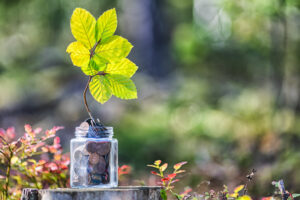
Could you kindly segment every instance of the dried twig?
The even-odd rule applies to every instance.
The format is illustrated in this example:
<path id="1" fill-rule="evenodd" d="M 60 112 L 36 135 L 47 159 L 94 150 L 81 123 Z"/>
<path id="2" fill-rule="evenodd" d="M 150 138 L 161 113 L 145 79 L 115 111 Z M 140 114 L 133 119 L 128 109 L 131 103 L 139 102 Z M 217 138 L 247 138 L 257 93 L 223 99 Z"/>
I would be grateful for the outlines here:
<path id="1" fill-rule="evenodd" d="M 248 180 L 245 185 L 244 190 L 244 195 L 246 195 L 247 191 L 247 187 L 249 182 L 252 181 L 253 178 L 256 172 L 255 168 L 254 170 L 253 168 L 252 171 L 251 170 L 250 175 L 249 173 L 246 177 Z"/>

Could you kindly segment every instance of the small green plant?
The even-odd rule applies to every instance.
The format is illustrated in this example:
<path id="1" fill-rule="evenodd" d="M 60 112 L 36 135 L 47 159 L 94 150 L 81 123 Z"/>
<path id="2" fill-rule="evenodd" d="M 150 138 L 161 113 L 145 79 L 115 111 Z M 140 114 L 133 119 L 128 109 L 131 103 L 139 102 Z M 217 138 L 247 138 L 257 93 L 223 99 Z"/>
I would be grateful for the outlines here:
<path id="1" fill-rule="evenodd" d="M 137 93 L 135 85 L 130 78 L 132 77 L 138 68 L 133 62 L 126 58 L 130 52 L 133 46 L 124 38 L 114 34 L 117 27 L 117 17 L 115 9 L 111 9 L 105 12 L 96 20 L 87 10 L 80 8 L 76 8 L 72 15 L 70 24 L 72 34 L 77 41 L 71 43 L 66 50 L 70 55 L 73 65 L 80 67 L 83 73 L 89 77 L 88 82 L 83 95 L 86 109 L 92 119 L 93 119 L 86 100 L 86 94 L 88 86 L 92 96 L 99 102 L 102 104 L 109 100 L 112 95 L 122 99 L 133 99 L 137 98 Z"/>
<path id="2" fill-rule="evenodd" d="M 63 127 L 55 127 L 42 133 L 42 129 L 40 128 L 32 129 L 31 125 L 25 125 L 25 132 L 23 136 L 16 140 L 15 128 L 11 127 L 6 130 L 0 128 L 0 199 L 3 200 L 9 199 L 11 200 L 20 199 L 22 188 L 35 188 L 39 189 L 63 187 L 68 187 L 68 167 L 70 160 L 68 154 L 62 154 L 62 148 L 60 144 L 60 138 L 55 136 L 56 132 Z M 53 145 L 46 144 L 52 140 L 53 141 Z"/>
<path id="3" fill-rule="evenodd" d="M 183 192 L 179 194 L 173 191 L 175 182 L 181 181 L 177 177 L 178 174 L 186 172 L 180 168 L 187 163 L 186 161 L 178 163 L 173 166 L 174 169 L 172 173 L 167 175 L 164 174 L 166 169 L 168 168 L 168 163 L 161 164 L 161 160 L 157 160 L 152 164 L 146 166 L 151 167 L 156 169 L 159 171 L 151 171 L 152 174 L 157 176 L 161 179 L 156 183 L 162 186 L 161 196 L 163 200 L 171 199 L 168 196 L 168 191 L 175 198 L 178 200 L 188 200 L 186 199 L 195 200 L 210 200 L 208 199 L 215 200 L 251 200 L 250 196 L 246 195 L 247 189 L 247 184 L 238 186 L 234 189 L 233 193 L 229 193 L 227 186 L 224 185 L 224 189 L 218 192 L 211 190 L 203 195 L 195 193 L 191 194 L 192 189 L 188 187 L 185 188 Z M 255 172 L 254 168 L 248 176 L 247 174 L 247 180 L 250 181 L 252 180 Z"/>
<path id="4" fill-rule="evenodd" d="M 219 191 L 214 191 L 216 190 L 211 189 L 203 194 L 195 192 L 192 193 L 192 189 L 188 187 L 182 193 L 178 194 L 173 191 L 174 185 L 172 184 L 180 180 L 174 178 L 180 173 L 186 172 L 179 169 L 188 162 L 181 162 L 173 166 L 174 170 L 173 173 L 166 175 L 164 173 L 168 166 L 167 162 L 161 165 L 161 160 L 157 160 L 152 164 L 146 166 L 153 167 L 159 171 L 151 171 L 151 173 L 159 177 L 161 179 L 156 183 L 162 187 L 161 196 L 163 200 L 173 199 L 182 200 L 252 200 L 251 196 L 247 194 L 248 190 L 247 188 L 248 184 L 253 180 L 256 170 L 252 169 L 250 173 L 245 177 L 247 178 L 245 184 L 235 187 L 232 193 L 230 193 L 227 186 L 225 184 L 223 190 Z M 272 196 L 264 197 L 260 200 L 293 200 L 300 197 L 300 194 L 296 193 L 291 193 L 285 189 L 283 179 L 278 181 L 273 181 L 271 185 L 274 185 L 276 190 Z M 208 182 L 203 182 L 208 184 L 210 184 L 209 180 Z M 168 196 L 168 194 L 172 194 L 172 196 Z M 200 185 L 196 186 L 199 187 Z"/>
<path id="5" fill-rule="evenodd" d="M 186 161 L 178 163 L 173 166 L 173 172 L 170 174 L 166 175 L 165 172 L 168 166 L 168 163 L 163 163 L 165 164 L 161 165 L 161 160 L 157 160 L 152 164 L 146 166 L 151 167 L 156 169 L 159 171 L 151 171 L 152 174 L 158 176 L 160 179 L 161 180 L 157 183 L 163 187 L 163 188 L 161 191 L 161 196 L 163 200 L 167 200 L 167 192 L 169 192 L 173 195 L 178 199 L 183 199 L 190 191 L 190 189 L 188 189 L 184 192 L 180 194 L 178 194 L 173 190 L 174 186 L 173 184 L 179 181 L 179 180 L 180 179 L 176 178 L 178 174 L 186 172 L 184 171 L 186 170 L 181 170 L 181 167 L 187 163 Z"/>
<path id="6" fill-rule="evenodd" d="M 300 194 L 298 193 L 293 193 L 293 194 L 286 190 L 284 185 L 284 181 L 282 180 L 278 180 L 280 181 L 273 181 L 272 184 L 275 188 L 275 192 L 274 192 L 273 196 L 265 197 L 262 198 L 262 200 L 293 200 L 300 197 Z"/>

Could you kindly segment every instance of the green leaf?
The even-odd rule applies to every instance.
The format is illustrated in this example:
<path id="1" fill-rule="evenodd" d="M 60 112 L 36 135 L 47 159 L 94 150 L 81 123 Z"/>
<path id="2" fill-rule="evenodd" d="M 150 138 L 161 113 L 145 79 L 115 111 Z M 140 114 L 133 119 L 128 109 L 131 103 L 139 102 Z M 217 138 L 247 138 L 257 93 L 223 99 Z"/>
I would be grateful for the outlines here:
<path id="1" fill-rule="evenodd" d="M 105 70 L 107 66 L 107 63 L 106 65 L 105 60 L 103 60 L 97 56 L 94 56 L 90 61 L 88 66 L 87 67 L 83 67 L 81 68 L 84 74 L 89 75 L 87 76 L 92 76 L 97 74 L 100 71 L 105 71 Z"/>
<path id="2" fill-rule="evenodd" d="M 300 197 L 300 194 L 295 193 L 291 195 L 294 197 L 292 198 L 295 198 Z"/>
<path id="3" fill-rule="evenodd" d="M 179 200 L 183 199 L 184 194 L 183 196 L 182 196 L 176 193 L 171 191 L 172 195 L 176 197 L 177 200 Z"/>
<path id="4" fill-rule="evenodd" d="M 148 164 L 147 166 L 149 167 L 158 168 L 158 167 L 154 165 Z"/>
<path id="5" fill-rule="evenodd" d="M 98 19 L 96 25 L 96 41 L 103 40 L 111 36 L 115 33 L 117 26 L 117 17 L 115 8 L 108 10 L 101 15 Z"/>
<path id="6" fill-rule="evenodd" d="M 129 78 L 132 77 L 137 70 L 138 68 L 135 64 L 128 59 L 127 58 L 123 58 L 120 62 L 113 64 L 108 64 L 106 69 L 105 72 L 111 74 L 118 74 L 123 75 Z"/>
<path id="7" fill-rule="evenodd" d="M 116 74 L 107 74 L 104 76 L 106 76 L 110 83 L 110 87 L 113 95 L 114 95 L 119 98 L 124 99 L 136 99 L 137 97 L 137 93 L 135 85 L 132 80 L 125 76 Z"/>
<path id="8" fill-rule="evenodd" d="M 109 61 L 105 59 L 98 55 L 94 55 L 92 59 L 95 63 L 95 66 L 93 68 L 98 71 L 104 71 L 106 69 L 107 65 L 109 62 Z"/>
<path id="9" fill-rule="evenodd" d="M 165 189 L 161 189 L 160 194 L 163 200 L 167 200 L 167 194 Z"/>
<path id="10" fill-rule="evenodd" d="M 94 61 L 92 60 L 88 63 L 90 64 L 86 67 L 81 67 L 82 72 L 87 75 L 90 76 L 96 75 L 98 72 L 98 71 L 94 69 L 95 65 L 96 65 Z"/>
<path id="11" fill-rule="evenodd" d="M 159 166 L 161 164 L 161 160 L 157 160 L 153 162 L 155 163 L 154 164 L 157 166 Z"/>
<path id="12" fill-rule="evenodd" d="M 90 53 L 88 49 L 83 45 L 80 42 L 76 41 L 77 42 L 72 42 L 67 48 L 66 52 L 69 53 L 70 53 L 70 55 L 73 65 L 80 67 L 87 67 L 89 63 L 90 57 Z"/>
<path id="13" fill-rule="evenodd" d="M 133 62 L 126 58 L 130 52 L 133 46 L 124 38 L 114 35 L 117 27 L 117 17 L 115 9 L 111 9 L 103 13 L 96 22 L 95 18 L 87 11 L 81 8 L 76 8 L 72 15 L 70 24 L 72 33 L 76 40 L 68 46 L 66 51 L 70 54 L 71 59 L 74 65 L 80 67 L 84 74 L 92 77 L 89 87 L 92 96 L 101 103 L 104 103 L 113 95 L 122 99 L 132 99 L 137 98 L 137 93 L 135 85 L 130 79 L 134 74 L 138 68 Z"/>
<path id="14" fill-rule="evenodd" d="M 100 44 L 96 47 L 95 51 L 95 55 L 96 54 L 103 58 L 108 60 L 111 63 L 115 63 L 120 62 L 121 59 L 126 57 L 130 52 L 133 46 L 124 38 L 123 38 L 120 36 L 114 35 L 105 40 L 101 40 Z"/>
<path id="15" fill-rule="evenodd" d="M 95 36 L 95 29 L 96 21 L 94 17 L 86 10 L 81 8 L 76 8 L 73 13 L 71 18 L 71 22 L 70 24 L 72 33 L 75 39 L 83 44 L 86 48 L 91 49 L 94 45 L 96 43 Z"/>
<path id="16" fill-rule="evenodd" d="M 12 178 L 16 181 L 18 185 L 23 185 L 23 181 L 25 180 L 22 180 L 21 176 L 12 176 Z"/>
<path id="17" fill-rule="evenodd" d="M 251 197 L 247 195 L 243 195 L 243 196 L 237 198 L 237 200 L 252 200 L 252 198 Z"/>
<path id="18" fill-rule="evenodd" d="M 110 88 L 110 83 L 107 78 L 106 76 L 94 76 L 91 81 L 89 85 L 89 89 L 91 93 L 91 94 L 96 100 L 102 104 L 109 100 L 112 95 L 112 92 Z"/>
<path id="19" fill-rule="evenodd" d="M 27 161 L 32 163 L 35 164 L 37 163 L 36 160 L 32 159 L 28 159 Z"/>
<path id="20" fill-rule="evenodd" d="M 234 193 L 239 193 L 244 190 L 245 185 L 244 187 L 244 185 L 240 185 L 238 186 L 234 189 Z"/>
<path id="21" fill-rule="evenodd" d="M 66 179 L 67 177 L 65 173 L 60 173 L 60 177 L 63 179 Z"/>
<path id="22" fill-rule="evenodd" d="M 167 169 L 168 165 L 168 163 L 166 163 L 161 166 L 161 171 L 163 172 Z"/>

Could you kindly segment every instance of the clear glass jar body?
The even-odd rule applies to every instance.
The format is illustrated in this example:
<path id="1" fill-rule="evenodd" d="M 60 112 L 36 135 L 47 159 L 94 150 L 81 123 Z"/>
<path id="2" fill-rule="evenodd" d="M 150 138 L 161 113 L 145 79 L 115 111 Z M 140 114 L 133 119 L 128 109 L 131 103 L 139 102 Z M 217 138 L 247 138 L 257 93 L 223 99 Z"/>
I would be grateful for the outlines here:
<path id="1" fill-rule="evenodd" d="M 113 138 L 113 134 L 112 127 L 107 127 L 106 135 L 101 137 L 82 137 L 82 134 L 77 134 L 80 130 L 76 129 L 76 138 L 71 140 L 71 165 L 70 180 L 70 184 L 72 188 L 88 188 L 86 187 L 100 188 L 117 187 L 118 183 L 118 143 L 117 139 Z"/>

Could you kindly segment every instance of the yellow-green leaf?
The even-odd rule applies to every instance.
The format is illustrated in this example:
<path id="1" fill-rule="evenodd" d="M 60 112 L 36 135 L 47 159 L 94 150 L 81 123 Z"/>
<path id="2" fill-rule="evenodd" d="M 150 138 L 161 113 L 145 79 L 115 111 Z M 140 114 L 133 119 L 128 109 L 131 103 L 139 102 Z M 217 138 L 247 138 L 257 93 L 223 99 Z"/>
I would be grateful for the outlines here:
<path id="1" fill-rule="evenodd" d="M 238 193 L 231 193 L 233 194 L 229 194 L 229 197 L 237 198 L 238 197 Z"/>
<path id="2" fill-rule="evenodd" d="M 251 197 L 247 195 L 244 195 L 236 199 L 241 200 L 252 200 L 252 198 Z"/>
<path id="3" fill-rule="evenodd" d="M 160 168 L 161 171 L 163 172 L 167 169 L 168 165 L 166 162 L 165 164 L 163 164 Z"/>
<path id="4" fill-rule="evenodd" d="M 107 74 L 104 76 L 106 76 L 110 83 L 110 87 L 113 95 L 114 95 L 119 98 L 124 99 L 133 99 L 137 98 L 137 93 L 135 85 L 132 80 L 125 76 L 117 74 Z"/>
<path id="5" fill-rule="evenodd" d="M 80 67 L 87 67 L 89 63 L 90 57 L 90 53 L 88 49 L 79 42 L 78 41 L 76 42 L 72 42 L 67 48 L 66 52 L 69 53 L 72 61 L 73 65 Z"/>
<path id="6" fill-rule="evenodd" d="M 15 156 L 14 155 L 11 159 L 11 163 L 12 165 L 18 162 L 19 160 L 19 158 Z"/>
<path id="7" fill-rule="evenodd" d="M 92 65 L 94 65 L 94 61 L 92 59 L 87 67 L 81 67 L 82 72 L 87 75 L 90 76 L 96 75 L 98 72 L 99 71 L 96 71 Z"/>
<path id="8" fill-rule="evenodd" d="M 159 166 L 161 164 L 161 160 L 157 160 L 153 163 L 157 166 Z"/>
<path id="9" fill-rule="evenodd" d="M 92 59 L 94 61 L 95 65 L 93 65 L 94 69 L 98 71 L 104 71 L 106 68 L 107 67 L 107 63 L 109 63 L 109 61 L 98 55 L 94 55 Z"/>
<path id="10" fill-rule="evenodd" d="M 117 26 L 117 17 L 115 8 L 108 10 L 101 15 L 98 19 L 96 23 L 96 41 L 103 40 L 111 36 L 115 33 Z"/>
<path id="11" fill-rule="evenodd" d="M 89 85 L 89 89 L 91 94 L 96 100 L 102 104 L 109 100 L 112 95 L 112 93 L 110 87 L 110 83 L 107 78 L 106 76 L 94 76 L 91 81 Z"/>
<path id="12" fill-rule="evenodd" d="M 70 24 L 72 33 L 76 40 L 80 42 L 86 47 L 90 49 L 94 46 L 96 42 L 95 37 L 95 29 L 96 21 L 94 17 L 86 10 L 81 8 L 76 8 L 73 13 L 71 18 L 71 22 Z"/>
<path id="13" fill-rule="evenodd" d="M 117 25 L 117 17 L 115 9 L 108 10 L 101 15 L 96 22 L 95 18 L 87 11 L 81 8 L 76 8 L 73 13 L 71 19 L 71 30 L 73 35 L 77 41 L 72 43 L 68 46 L 67 51 L 70 55 L 72 61 L 75 66 L 79 66 L 84 73 L 89 76 L 93 76 L 89 85 L 90 91 L 94 98 L 101 103 L 104 103 L 113 95 L 122 99 L 132 99 L 137 98 L 137 93 L 136 88 L 131 78 L 138 68 L 133 62 L 126 58 L 130 52 L 133 46 L 124 38 L 114 35 Z"/>
<path id="14" fill-rule="evenodd" d="M 128 59 L 126 58 L 122 58 L 120 62 L 116 63 L 108 64 L 106 69 L 105 72 L 111 74 L 118 74 L 123 75 L 130 78 L 131 77 L 132 77 L 138 68 L 135 64 Z"/>
<path id="15" fill-rule="evenodd" d="M 238 186 L 234 189 L 234 193 L 238 193 L 242 190 L 244 189 L 244 185 L 240 185 Z"/>
<path id="16" fill-rule="evenodd" d="M 157 168 L 157 166 L 149 164 L 146 166 L 150 167 Z"/>
<path id="17" fill-rule="evenodd" d="M 83 67 L 81 68 L 84 74 L 89 75 L 87 76 L 92 76 L 97 74 L 100 71 L 105 71 L 105 70 L 107 66 L 107 61 L 104 59 L 96 55 L 94 55 L 93 58 L 91 58 L 88 66 L 87 67 Z"/>
<path id="18" fill-rule="evenodd" d="M 100 44 L 96 47 L 95 52 L 95 54 L 100 54 L 98 55 L 106 59 L 111 63 L 115 63 L 120 62 L 121 59 L 126 57 L 130 52 L 133 46 L 124 38 L 123 38 L 120 36 L 114 35 L 105 40 L 101 40 Z"/>

